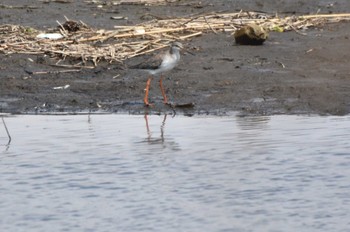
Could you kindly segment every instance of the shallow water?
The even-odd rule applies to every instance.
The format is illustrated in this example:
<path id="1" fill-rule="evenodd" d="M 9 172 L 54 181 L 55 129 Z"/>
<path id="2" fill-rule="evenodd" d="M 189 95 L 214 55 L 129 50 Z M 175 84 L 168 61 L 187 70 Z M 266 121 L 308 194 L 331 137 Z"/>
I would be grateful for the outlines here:
<path id="1" fill-rule="evenodd" d="M 18 116 L 4 118 L 12 137 L 12 142 L 6 147 L 7 137 L 1 122 L 0 125 L 0 231 L 12 232 L 67 231 L 244 231 L 308 231 L 349 231 L 350 225 L 350 117 L 316 117 L 294 116 L 252 117 L 201 117 L 163 116 L 95 115 L 75 116 Z"/>

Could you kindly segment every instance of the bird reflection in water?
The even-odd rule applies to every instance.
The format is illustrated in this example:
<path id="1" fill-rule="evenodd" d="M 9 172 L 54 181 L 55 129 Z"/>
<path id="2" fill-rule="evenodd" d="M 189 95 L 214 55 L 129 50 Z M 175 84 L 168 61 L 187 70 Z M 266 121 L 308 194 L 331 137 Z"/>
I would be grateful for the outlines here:
<path id="1" fill-rule="evenodd" d="M 4 125 L 5 130 L 8 137 L 8 143 L 4 146 L 6 146 L 6 151 L 9 149 L 10 145 L 12 139 L 6 124 L 4 119 L 4 115 L 1 115 L 3 125 Z"/>
<path id="2" fill-rule="evenodd" d="M 162 148 L 169 148 L 172 150 L 180 150 L 179 145 L 180 144 L 176 143 L 173 139 L 167 137 L 166 139 L 165 136 L 165 129 L 166 121 L 168 116 L 166 113 L 163 117 L 162 124 L 161 122 L 160 129 L 160 136 L 158 137 L 154 137 L 151 130 L 149 124 L 148 115 L 147 112 L 144 116 L 146 127 L 147 134 L 147 138 L 143 141 L 151 145 L 162 145 Z"/>
<path id="3" fill-rule="evenodd" d="M 4 118 L 4 117 L 5 116 L 1 115 L 2 120 L 6 133 L 8 137 L 8 141 L 7 146 L 10 145 L 12 139 L 6 124 Z"/>
<path id="4" fill-rule="evenodd" d="M 149 127 L 148 118 L 148 114 L 145 114 L 144 116 L 146 124 L 147 136 L 148 134 L 147 139 L 148 143 L 164 143 L 164 131 L 165 123 L 167 118 L 167 114 L 164 115 L 162 123 L 160 127 L 160 138 L 152 138 L 152 133 Z"/>

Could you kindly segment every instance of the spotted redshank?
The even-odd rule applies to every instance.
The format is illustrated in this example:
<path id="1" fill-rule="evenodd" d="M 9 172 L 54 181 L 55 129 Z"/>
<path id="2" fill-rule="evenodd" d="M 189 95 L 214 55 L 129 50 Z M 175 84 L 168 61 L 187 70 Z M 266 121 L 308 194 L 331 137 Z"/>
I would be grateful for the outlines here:
<path id="1" fill-rule="evenodd" d="M 172 70 L 178 63 L 180 59 L 180 51 L 184 46 L 179 42 L 173 42 L 170 47 L 170 49 L 164 52 L 160 53 L 141 63 L 130 68 L 139 69 L 143 69 L 150 74 L 146 83 L 145 94 L 144 99 L 144 103 L 146 106 L 150 106 L 149 100 L 148 98 L 151 81 L 153 76 L 160 74 L 160 78 L 159 83 L 164 102 L 164 104 L 169 104 L 165 92 L 163 85 L 163 78 L 162 73 Z"/>

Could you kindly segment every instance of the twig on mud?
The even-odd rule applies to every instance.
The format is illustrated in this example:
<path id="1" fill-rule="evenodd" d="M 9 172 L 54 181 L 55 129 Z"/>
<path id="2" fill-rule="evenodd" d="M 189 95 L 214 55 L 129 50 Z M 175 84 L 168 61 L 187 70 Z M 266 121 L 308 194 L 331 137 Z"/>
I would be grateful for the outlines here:
<path id="1" fill-rule="evenodd" d="M 82 70 L 71 69 L 73 70 L 62 70 L 46 71 L 39 71 L 34 72 L 32 71 L 26 70 L 24 71 L 31 75 L 35 75 L 50 74 L 68 73 L 71 72 L 79 72 Z"/>
<path id="2" fill-rule="evenodd" d="M 80 66 L 76 65 L 64 65 L 54 64 L 50 64 L 50 66 L 64 68 L 68 68 L 81 69 L 85 68 L 86 69 L 93 69 L 96 67 L 92 66 L 86 66 L 78 65 Z"/>
<path id="3" fill-rule="evenodd" d="M 59 3 L 72 3 L 72 0 L 41 0 L 41 2 L 46 3 L 54 2 Z"/>
<path id="4" fill-rule="evenodd" d="M 204 33 L 200 32 L 195 32 L 195 33 L 188 35 L 179 37 L 179 39 L 184 40 L 189 38 L 198 36 Z"/>
<path id="5" fill-rule="evenodd" d="M 2 117 L 2 121 L 4 125 L 8 138 L 8 141 L 7 146 L 11 143 L 12 139 L 6 124 L 4 118 L 3 114 Z"/>
<path id="6" fill-rule="evenodd" d="M 308 34 L 304 33 L 301 32 L 292 25 L 290 24 L 287 25 L 292 29 L 298 34 L 305 36 Z"/>
<path id="7" fill-rule="evenodd" d="M 16 6 L 1 4 L 0 3 L 0 8 L 9 9 L 37 9 L 40 7 L 36 6 L 30 6 L 26 5 Z"/>
<path id="8" fill-rule="evenodd" d="M 213 33 L 217 34 L 217 33 L 211 26 L 208 22 L 205 16 L 203 16 L 204 19 L 208 26 L 213 32 Z"/>
<path id="9" fill-rule="evenodd" d="M 68 33 L 62 24 L 57 20 L 56 21 L 59 25 L 60 26 L 60 30 L 61 34 L 63 34 L 66 38 L 68 34 Z"/>
<path id="10" fill-rule="evenodd" d="M 307 54 L 313 51 L 315 49 L 312 48 L 310 49 L 309 49 L 304 53 Z"/>
<path id="11" fill-rule="evenodd" d="M 305 15 L 299 17 L 301 18 L 307 19 L 316 18 L 334 18 L 349 17 L 349 13 L 339 13 L 337 14 L 325 14 L 309 15 Z"/>

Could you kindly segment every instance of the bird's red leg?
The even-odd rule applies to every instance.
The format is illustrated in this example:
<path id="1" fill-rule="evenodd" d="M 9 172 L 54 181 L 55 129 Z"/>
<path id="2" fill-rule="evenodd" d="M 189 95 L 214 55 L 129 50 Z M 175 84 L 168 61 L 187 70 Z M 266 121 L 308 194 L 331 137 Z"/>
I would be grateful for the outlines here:
<path id="1" fill-rule="evenodd" d="M 145 94 L 144 99 L 144 103 L 146 106 L 150 106 L 148 98 L 149 91 L 150 85 L 152 78 L 153 77 L 149 77 L 146 83 Z"/>
<path id="2" fill-rule="evenodd" d="M 164 104 L 168 104 L 167 96 L 166 96 L 162 81 L 163 77 L 161 75 L 160 77 L 160 81 L 159 82 L 162 95 L 164 100 Z"/>

